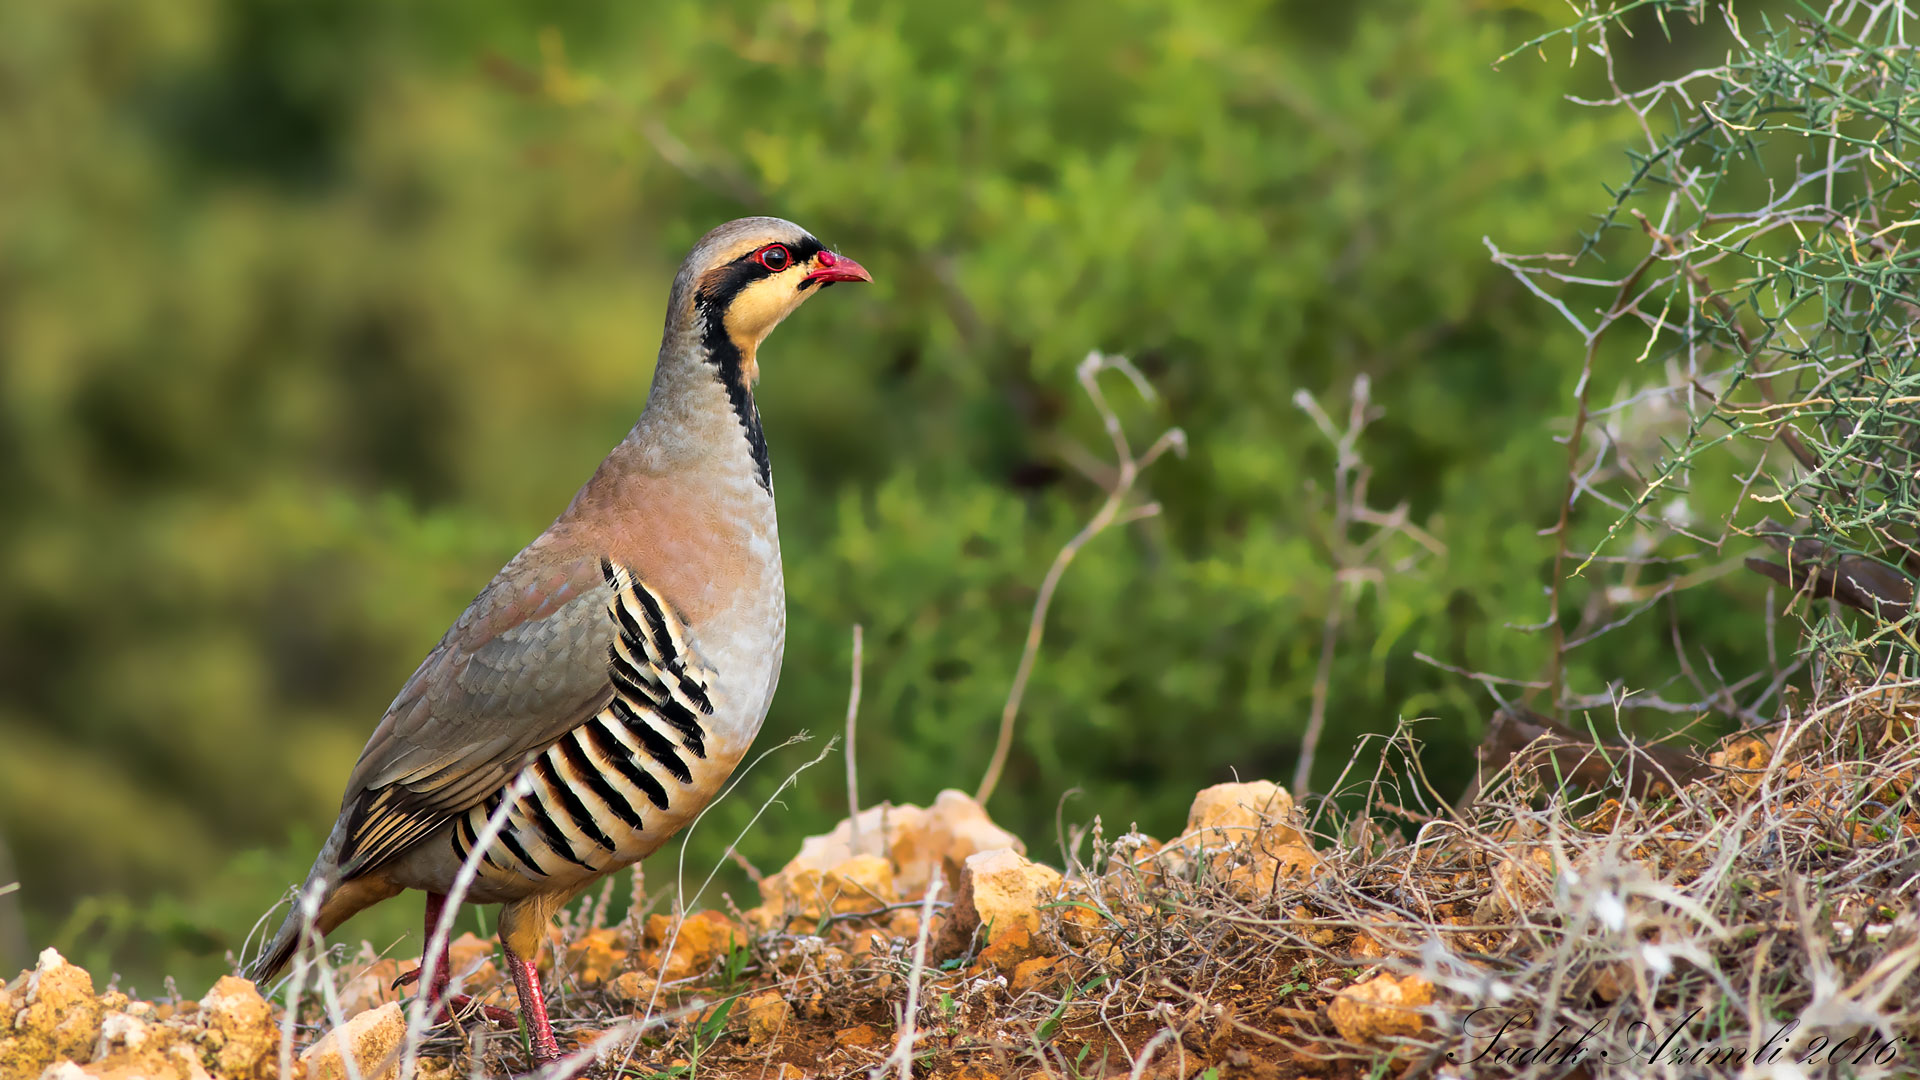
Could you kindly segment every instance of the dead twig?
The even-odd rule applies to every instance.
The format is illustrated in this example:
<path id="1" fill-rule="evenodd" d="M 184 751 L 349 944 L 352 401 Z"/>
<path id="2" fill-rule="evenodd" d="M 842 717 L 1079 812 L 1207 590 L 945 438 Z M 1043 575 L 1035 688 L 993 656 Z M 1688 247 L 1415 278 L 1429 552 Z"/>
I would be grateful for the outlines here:
<path id="1" fill-rule="evenodd" d="M 1409 521 L 1405 504 L 1384 512 L 1368 505 L 1368 486 L 1372 475 L 1358 448 L 1367 427 L 1382 414 L 1371 405 L 1371 380 L 1363 373 L 1352 382 L 1345 426 L 1336 425 L 1325 409 L 1304 390 L 1293 395 L 1294 405 L 1308 415 L 1335 451 L 1331 490 L 1330 522 L 1318 532 L 1333 567 L 1321 629 L 1320 647 L 1311 691 L 1310 708 L 1290 789 L 1297 798 L 1310 792 L 1311 774 L 1324 727 L 1340 630 L 1353 593 L 1370 585 L 1379 590 L 1392 574 L 1408 572 L 1426 556 L 1444 556 L 1446 548 L 1427 532 Z M 1411 545 L 1390 546 L 1401 537 L 1413 541 Z"/>
<path id="2" fill-rule="evenodd" d="M 1185 455 L 1185 433 L 1178 427 L 1167 429 L 1142 454 L 1134 455 L 1117 415 L 1109 405 L 1097 379 L 1101 373 L 1112 369 L 1125 375 L 1144 399 L 1151 401 L 1156 396 L 1150 385 L 1127 358 L 1095 352 L 1089 353 L 1076 370 L 1077 378 L 1100 416 L 1116 457 L 1116 477 L 1100 507 L 1086 525 L 1059 550 L 1043 579 L 1031 616 L 1023 648 L 1001 715 L 994 750 L 975 796 L 977 802 L 986 803 L 994 792 L 1010 752 L 1017 714 L 1039 652 L 1050 605 L 1064 572 L 1085 545 L 1108 528 L 1150 518 L 1161 511 L 1158 503 L 1150 502 L 1129 508 L 1127 504 L 1141 473 L 1169 450 Z"/>

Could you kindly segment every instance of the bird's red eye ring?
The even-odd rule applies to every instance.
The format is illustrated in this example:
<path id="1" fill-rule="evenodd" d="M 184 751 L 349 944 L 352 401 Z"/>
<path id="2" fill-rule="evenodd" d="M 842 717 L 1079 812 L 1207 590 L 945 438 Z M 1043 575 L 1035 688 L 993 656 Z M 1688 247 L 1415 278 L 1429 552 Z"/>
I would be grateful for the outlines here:
<path id="1" fill-rule="evenodd" d="M 770 271 L 779 272 L 787 268 L 791 262 L 791 255 L 787 248 L 780 244 L 771 244 L 761 250 L 757 256 L 758 261 Z"/>

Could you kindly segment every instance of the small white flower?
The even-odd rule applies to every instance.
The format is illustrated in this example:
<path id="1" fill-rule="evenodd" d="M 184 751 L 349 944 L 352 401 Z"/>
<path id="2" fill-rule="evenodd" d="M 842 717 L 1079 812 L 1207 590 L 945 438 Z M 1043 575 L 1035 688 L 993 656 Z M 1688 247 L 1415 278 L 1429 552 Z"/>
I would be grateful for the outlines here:
<path id="1" fill-rule="evenodd" d="M 1658 977 L 1664 977 L 1673 971 L 1674 966 L 1671 956 L 1667 950 L 1655 944 L 1647 944 L 1642 946 L 1642 956 L 1649 969 Z"/>
<path id="2" fill-rule="evenodd" d="M 1594 913 L 1596 918 L 1611 931 L 1618 932 L 1624 928 L 1627 914 L 1624 904 L 1610 889 L 1600 893 L 1594 904 Z"/>

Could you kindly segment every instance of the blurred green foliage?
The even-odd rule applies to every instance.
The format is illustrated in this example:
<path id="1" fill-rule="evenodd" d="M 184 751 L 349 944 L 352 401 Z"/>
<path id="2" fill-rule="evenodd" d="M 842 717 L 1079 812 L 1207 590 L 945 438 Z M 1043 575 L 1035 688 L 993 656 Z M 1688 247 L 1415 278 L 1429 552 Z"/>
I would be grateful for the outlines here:
<path id="1" fill-rule="evenodd" d="M 812 304 L 769 344 L 760 394 L 780 498 L 792 617 L 784 677 L 763 741 L 841 728 L 854 622 L 867 634 L 859 761 L 866 800 L 920 801 L 979 780 L 1041 571 L 1102 496 L 1069 447 L 1104 445 L 1071 370 L 1094 347 L 1133 356 L 1162 394 L 1150 405 L 1115 387 L 1132 430 L 1185 427 L 1193 452 L 1147 475 L 1165 516 L 1097 539 L 1066 576 L 994 812 L 1045 851 L 1067 790 L 1071 817 L 1176 832 L 1194 788 L 1234 774 L 1286 777 L 1297 753 L 1333 580 L 1324 537 L 1330 447 L 1290 400 L 1303 389 L 1340 414 L 1353 375 L 1368 373 L 1385 414 L 1365 440 L 1376 506 L 1404 502 L 1448 554 L 1356 596 L 1333 667 L 1323 785 L 1361 734 L 1422 716 L 1441 780 L 1457 787 L 1487 704 L 1474 686 L 1412 657 L 1529 677 L 1547 645 L 1508 624 L 1539 622 L 1566 452 L 1549 439 L 1579 365 L 1555 316 L 1488 261 L 1483 235 L 1509 250 L 1567 249 L 1617 160 L 1622 120 L 1562 101 L 1583 73 L 1526 56 L 1494 71 L 1493 57 L 1549 27 L 1550 6 L 1149 0 L 943 5 L 821 1 L 541 5 L 355 0 L 11 4 L 0 19 L 0 832 L 18 867 L 28 933 L 151 992 L 163 970 L 195 990 L 306 863 L 363 740 L 410 669 L 491 572 L 554 515 L 642 406 L 668 281 L 686 247 L 714 223 L 750 212 L 792 217 L 873 270 L 878 284 Z M 837 769 L 812 771 L 741 845 L 764 868 L 846 810 Z M 690 841 L 688 876 L 700 877 L 805 748 L 763 764 Z M 1678 602 L 1674 617 L 1738 657 L 1741 590 Z M 1663 630 L 1579 657 L 1610 677 L 1662 670 Z M 377 941 L 413 926 L 418 905 L 403 902 L 354 924 Z"/>

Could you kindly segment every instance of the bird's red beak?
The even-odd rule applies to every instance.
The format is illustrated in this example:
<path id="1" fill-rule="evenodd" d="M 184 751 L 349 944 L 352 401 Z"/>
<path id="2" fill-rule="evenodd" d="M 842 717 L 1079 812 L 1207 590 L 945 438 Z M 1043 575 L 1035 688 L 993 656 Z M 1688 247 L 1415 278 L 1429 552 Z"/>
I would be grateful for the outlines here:
<path id="1" fill-rule="evenodd" d="M 815 257 L 815 268 L 803 279 L 808 282 L 818 282 L 824 285 L 839 282 L 859 282 L 870 283 L 872 278 L 868 271 L 855 261 L 829 251 L 821 251 Z"/>

